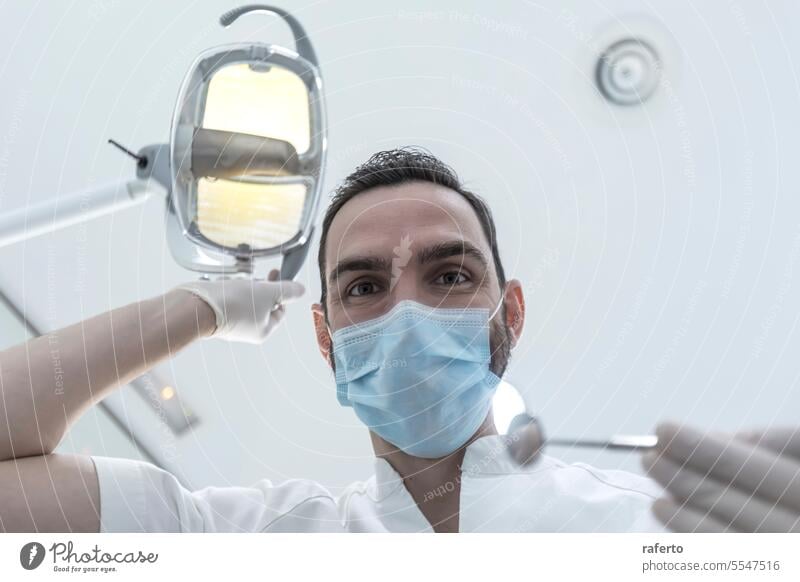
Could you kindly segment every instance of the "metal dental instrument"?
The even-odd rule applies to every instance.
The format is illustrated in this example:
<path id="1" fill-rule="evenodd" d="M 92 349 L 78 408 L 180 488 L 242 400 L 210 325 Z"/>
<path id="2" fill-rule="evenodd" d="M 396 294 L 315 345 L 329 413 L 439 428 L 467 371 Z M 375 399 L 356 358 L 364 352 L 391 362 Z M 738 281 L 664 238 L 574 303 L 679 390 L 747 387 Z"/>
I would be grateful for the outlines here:
<path id="1" fill-rule="evenodd" d="M 614 435 L 607 439 L 583 439 L 549 438 L 545 439 L 544 446 L 591 448 L 597 448 L 609 450 L 620 450 L 643 451 L 649 450 L 655 448 L 657 444 L 657 437 L 654 435 Z"/>
<path id="2" fill-rule="evenodd" d="M 512 421 L 508 429 L 509 441 L 509 450 L 519 465 L 526 465 L 532 462 L 541 450 L 549 446 L 558 447 L 583 448 L 589 448 L 618 451 L 638 451 L 642 452 L 653 449 L 657 446 L 657 437 L 653 435 L 614 435 L 607 439 L 546 438 L 541 422 L 535 417 L 523 413 L 516 416 Z"/>

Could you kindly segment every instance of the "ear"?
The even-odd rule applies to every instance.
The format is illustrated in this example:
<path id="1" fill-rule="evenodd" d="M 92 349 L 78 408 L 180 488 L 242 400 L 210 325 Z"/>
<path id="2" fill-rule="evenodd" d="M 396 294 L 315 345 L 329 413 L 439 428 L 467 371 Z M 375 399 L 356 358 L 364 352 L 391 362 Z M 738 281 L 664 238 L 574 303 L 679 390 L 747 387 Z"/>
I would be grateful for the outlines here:
<path id="1" fill-rule="evenodd" d="M 506 307 L 506 323 L 511 332 L 512 337 L 511 348 L 515 347 L 521 337 L 523 331 L 525 318 L 525 302 L 522 285 L 518 279 L 513 279 L 507 282 L 504 296 Z"/>
<path id="2" fill-rule="evenodd" d="M 321 304 L 315 302 L 311 307 L 314 323 L 317 342 L 320 353 L 332 369 L 333 367 L 331 357 L 331 346 L 332 342 L 325 320 L 324 312 Z"/>

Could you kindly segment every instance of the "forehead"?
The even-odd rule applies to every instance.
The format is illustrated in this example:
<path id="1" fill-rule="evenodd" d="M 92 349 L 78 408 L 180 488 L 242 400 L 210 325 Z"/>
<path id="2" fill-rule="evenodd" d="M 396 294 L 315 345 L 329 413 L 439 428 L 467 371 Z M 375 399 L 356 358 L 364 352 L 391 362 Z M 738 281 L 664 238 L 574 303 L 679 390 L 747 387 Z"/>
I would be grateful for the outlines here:
<path id="1" fill-rule="evenodd" d="M 491 252 L 476 212 L 467 200 L 459 193 L 449 188 L 428 182 L 409 182 L 397 185 L 376 187 L 360 193 L 343 205 L 332 221 L 327 237 L 326 264 L 329 271 L 343 258 L 366 253 L 391 254 L 402 238 L 408 237 L 419 245 L 445 240 L 462 240 L 470 242 L 489 256 Z"/>

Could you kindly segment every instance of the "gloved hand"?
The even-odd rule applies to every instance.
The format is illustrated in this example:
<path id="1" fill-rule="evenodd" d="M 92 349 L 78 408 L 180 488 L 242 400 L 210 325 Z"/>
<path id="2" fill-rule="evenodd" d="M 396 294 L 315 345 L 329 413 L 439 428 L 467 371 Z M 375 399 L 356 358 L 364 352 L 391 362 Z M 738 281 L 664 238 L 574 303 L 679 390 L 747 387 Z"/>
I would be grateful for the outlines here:
<path id="1" fill-rule="evenodd" d="M 301 284 L 293 281 L 277 281 L 278 271 L 274 269 L 269 276 L 269 280 L 255 280 L 247 278 L 229 278 L 214 280 L 199 280 L 181 285 L 176 288 L 191 292 L 207 303 L 216 314 L 216 328 L 211 337 L 236 342 L 260 344 L 281 321 L 285 312 L 283 304 L 301 296 L 305 290 Z"/>
<path id="2" fill-rule="evenodd" d="M 674 424 L 664 424 L 657 427 L 658 449 L 644 454 L 643 463 L 649 474 L 667 490 L 671 497 L 657 500 L 653 505 L 654 514 L 672 530 L 683 532 L 800 532 L 800 428 L 771 429 L 762 433 L 752 432 L 725 436 L 707 433 Z"/>

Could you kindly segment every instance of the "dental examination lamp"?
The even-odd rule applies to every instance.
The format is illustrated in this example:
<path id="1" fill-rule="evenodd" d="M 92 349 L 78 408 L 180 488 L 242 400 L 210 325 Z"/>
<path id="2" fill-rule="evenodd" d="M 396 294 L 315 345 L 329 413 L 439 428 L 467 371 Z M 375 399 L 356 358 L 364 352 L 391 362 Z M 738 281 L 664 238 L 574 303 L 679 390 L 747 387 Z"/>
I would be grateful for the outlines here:
<path id="1" fill-rule="evenodd" d="M 176 262 L 183 267 L 206 275 L 253 275 L 257 260 L 281 254 L 280 279 L 294 279 L 305 260 L 313 234 L 313 223 L 320 200 L 327 140 L 322 82 L 316 54 L 303 28 L 293 16 L 280 8 L 262 5 L 246 5 L 223 14 L 219 21 L 225 28 L 247 13 L 268 12 L 282 17 L 293 33 L 296 50 L 265 43 L 235 43 L 206 50 L 197 57 L 181 85 L 172 121 L 169 144 L 149 145 L 134 153 L 108 140 L 137 160 L 135 178 L 63 196 L 8 213 L 0 213 L 0 248 L 144 202 L 153 194 L 166 195 L 166 224 L 168 245 Z M 130 383 L 149 403 L 156 405 L 173 434 L 181 434 L 198 419 L 185 408 L 174 387 L 152 371 Z M 99 404 L 152 463 L 180 475 L 143 419 L 129 417 L 119 395 L 111 395 Z M 0 291 L 0 302 L 23 324 L 32 338 L 40 335 L 39 328 Z"/>
<path id="2" fill-rule="evenodd" d="M 146 146 L 135 154 L 112 142 L 137 160 L 136 180 L 66 196 L 0 216 L 0 247 L 145 201 L 153 192 L 166 192 L 166 224 L 168 245 L 176 262 L 185 268 L 206 274 L 253 274 L 256 260 L 281 254 L 280 279 L 293 279 L 305 260 L 313 233 L 313 222 L 320 199 L 327 140 L 322 82 L 316 54 L 302 26 L 293 16 L 280 8 L 263 5 L 246 5 L 221 15 L 220 22 L 225 28 L 247 13 L 262 11 L 277 14 L 288 24 L 294 36 L 296 51 L 266 43 L 235 43 L 206 50 L 197 57 L 181 85 L 173 117 L 169 143 Z"/>

